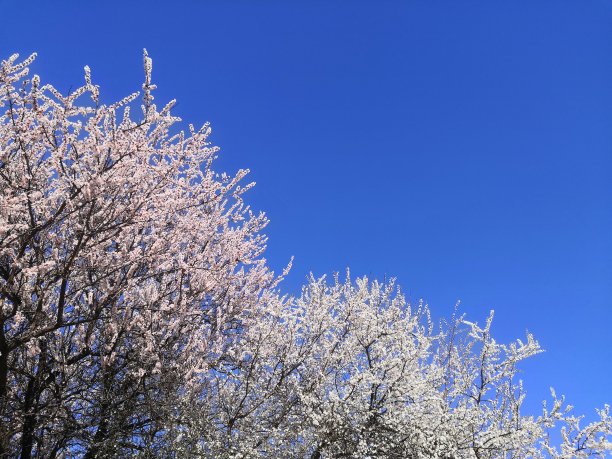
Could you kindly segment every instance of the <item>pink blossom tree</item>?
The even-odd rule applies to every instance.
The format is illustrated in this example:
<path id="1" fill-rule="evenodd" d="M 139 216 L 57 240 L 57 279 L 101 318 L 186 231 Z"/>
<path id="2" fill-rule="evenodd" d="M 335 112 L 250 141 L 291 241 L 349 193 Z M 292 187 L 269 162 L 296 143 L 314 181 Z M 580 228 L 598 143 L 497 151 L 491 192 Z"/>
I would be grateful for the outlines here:
<path id="1" fill-rule="evenodd" d="M 260 233 L 267 223 L 264 214 L 254 214 L 244 202 L 241 195 L 253 185 L 240 185 L 248 171 L 242 169 L 233 177 L 214 172 L 213 163 L 217 149 L 209 145 L 210 126 L 189 127 L 189 134 L 172 130 L 179 119 L 170 114 L 174 101 L 159 110 L 152 100 L 151 59 L 144 53 L 145 80 L 140 111 L 134 121 L 130 110 L 138 92 L 112 104 L 102 104 L 98 87 L 92 83 L 89 69 L 85 67 L 85 85 L 64 96 L 51 85 L 42 85 L 38 76 L 26 79 L 35 54 L 19 64 L 17 54 L 2 62 L 0 80 L 0 276 L 0 457 L 17 453 L 25 457 L 54 457 L 68 449 L 94 458 L 104 448 L 114 454 L 157 441 L 170 415 L 165 404 L 169 393 L 185 391 L 207 367 L 206 360 L 222 352 L 228 336 L 240 326 L 240 314 L 252 307 L 262 291 L 276 282 L 261 256 L 267 239 Z"/>

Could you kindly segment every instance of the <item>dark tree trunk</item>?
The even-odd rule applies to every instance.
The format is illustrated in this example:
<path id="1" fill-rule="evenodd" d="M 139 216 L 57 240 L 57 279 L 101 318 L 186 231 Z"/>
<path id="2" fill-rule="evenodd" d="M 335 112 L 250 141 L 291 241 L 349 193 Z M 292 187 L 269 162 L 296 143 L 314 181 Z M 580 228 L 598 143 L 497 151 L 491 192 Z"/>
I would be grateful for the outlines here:
<path id="1" fill-rule="evenodd" d="M 99 453 L 101 443 L 106 440 L 109 434 L 109 430 L 110 424 L 109 420 L 111 404 L 108 398 L 110 391 L 113 377 L 108 369 L 104 369 L 103 372 L 102 379 L 103 387 L 102 398 L 100 402 L 100 415 L 98 427 L 91 443 L 83 459 L 95 459 Z"/>
<path id="2" fill-rule="evenodd" d="M 9 354 L 4 332 L 4 323 L 0 323 L 0 458 L 8 457 L 8 445 L 9 437 L 8 426 L 5 422 L 8 416 L 7 410 L 8 402 L 8 382 L 8 364 Z"/>
<path id="3" fill-rule="evenodd" d="M 34 377 L 29 380 L 26 391 L 23 408 L 24 417 L 23 422 L 21 444 L 21 459 L 31 459 L 34 440 L 34 431 L 36 423 L 35 396 L 36 398 L 36 377 Z"/>

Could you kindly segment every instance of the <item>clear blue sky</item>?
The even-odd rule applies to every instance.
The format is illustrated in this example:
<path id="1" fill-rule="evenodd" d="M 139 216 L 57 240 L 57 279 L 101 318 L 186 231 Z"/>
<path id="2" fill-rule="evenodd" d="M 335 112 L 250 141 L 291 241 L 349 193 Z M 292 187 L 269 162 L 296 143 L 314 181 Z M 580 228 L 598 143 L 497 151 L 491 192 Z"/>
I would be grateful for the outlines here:
<path id="1" fill-rule="evenodd" d="M 529 408 L 537 408 L 552 384 L 582 411 L 612 400 L 612 4 L 610 0 L 438 1 L 363 1 L 101 2 L 29 2 L 0 0 L 0 54 L 40 52 L 33 70 L 65 91 L 82 83 L 82 66 L 88 64 L 107 101 L 138 89 L 142 80 L 141 48 L 147 47 L 153 59 L 158 102 L 178 98 L 177 114 L 195 124 L 212 121 L 214 142 L 222 147 L 219 167 L 230 172 L 248 166 L 258 184 L 247 198 L 254 208 L 266 211 L 270 217 L 268 258 L 278 270 L 294 254 L 295 266 L 284 288 L 295 292 L 311 269 L 317 275 L 351 268 L 354 275 L 396 276 L 411 300 L 426 299 L 437 316 L 448 315 L 458 299 L 472 320 L 483 320 L 490 308 L 496 309 L 496 334 L 505 341 L 532 331 L 548 351 L 524 366 Z"/>

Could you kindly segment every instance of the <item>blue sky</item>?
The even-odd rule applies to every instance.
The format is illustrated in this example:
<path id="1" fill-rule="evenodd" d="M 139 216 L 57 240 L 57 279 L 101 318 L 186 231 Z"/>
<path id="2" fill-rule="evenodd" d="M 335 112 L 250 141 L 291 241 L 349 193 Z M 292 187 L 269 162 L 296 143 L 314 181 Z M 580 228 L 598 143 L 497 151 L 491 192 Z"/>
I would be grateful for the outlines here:
<path id="1" fill-rule="evenodd" d="M 138 90 L 142 80 L 141 48 L 146 47 L 153 58 L 157 101 L 179 100 L 175 112 L 189 123 L 213 122 L 213 142 L 222 147 L 218 168 L 231 172 L 248 166 L 257 185 L 247 198 L 254 208 L 266 211 L 270 217 L 268 260 L 279 270 L 293 254 L 296 263 L 283 288 L 296 292 L 310 270 L 319 275 L 350 268 L 355 275 L 395 276 L 411 300 L 426 299 L 437 316 L 449 315 L 458 299 L 471 320 L 484 320 L 489 309 L 496 309 L 495 333 L 505 341 L 532 331 L 548 351 L 523 366 L 530 409 L 536 409 L 552 385 L 583 413 L 612 399 L 612 2 L 606 0 L 442 1 L 363 1 L 103 2 L 26 2 L 1 0 L 0 54 L 39 52 L 34 71 L 64 91 L 82 84 L 82 67 L 88 63 L 106 101 Z"/>

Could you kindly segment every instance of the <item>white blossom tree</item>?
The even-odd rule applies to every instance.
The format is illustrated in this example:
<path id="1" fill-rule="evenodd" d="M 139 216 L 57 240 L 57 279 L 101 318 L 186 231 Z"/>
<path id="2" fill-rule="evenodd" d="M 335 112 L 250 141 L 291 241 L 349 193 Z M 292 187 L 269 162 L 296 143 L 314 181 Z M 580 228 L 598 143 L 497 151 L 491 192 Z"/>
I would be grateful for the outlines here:
<path id="1" fill-rule="evenodd" d="M 409 306 L 393 282 L 382 284 L 362 278 L 352 284 L 347 274 L 346 282 L 311 279 L 297 300 L 271 295 L 260 302 L 260 311 L 246 329 L 239 342 L 205 377 L 204 391 L 190 402 L 197 420 L 189 434 L 174 446 L 178 452 L 182 445 L 205 456 L 241 458 L 276 457 L 323 458 L 438 458 L 442 459 L 547 458 L 559 459 L 605 457 L 611 450 L 612 419 L 607 406 L 597 413 L 600 419 L 582 428 L 562 399 L 553 395 L 552 406 L 537 416 L 521 413 L 525 393 L 516 372 L 519 362 L 542 351 L 532 335 L 508 345 L 497 343 L 491 336 L 492 313 L 483 328 L 458 316 L 436 328 L 432 322 L 426 305 Z M 548 433 L 561 426 L 564 441 L 558 450 L 548 442 Z"/>
<path id="2" fill-rule="evenodd" d="M 524 395 L 516 364 L 541 351 L 533 337 L 505 346 L 491 338 L 491 317 L 482 328 L 459 317 L 434 327 L 426 305 L 409 306 L 393 283 L 310 279 L 299 298 L 286 297 L 277 291 L 278 281 L 263 259 L 265 215 L 252 213 L 241 197 L 252 185 L 240 185 L 247 171 L 239 171 L 233 178 L 213 171 L 216 149 L 208 144 L 209 126 L 184 134 L 175 127 L 179 119 L 170 114 L 174 101 L 159 110 L 153 102 L 150 58 L 144 53 L 145 79 L 138 116 L 130 114 L 139 95 L 135 93 L 116 103 L 105 103 L 86 66 L 84 86 L 65 96 L 35 76 L 28 80 L 28 69 L 35 55 L 19 63 L 16 54 L 0 64 L 0 457 L 45 458 L 73 457 L 344 458 L 572 458 L 605 457 L 611 449 L 612 420 L 607 407 L 599 412 L 599 419 L 583 428 L 558 397 L 538 416 L 521 413 Z M 561 426 L 562 445 L 550 445 L 548 432 Z"/>

